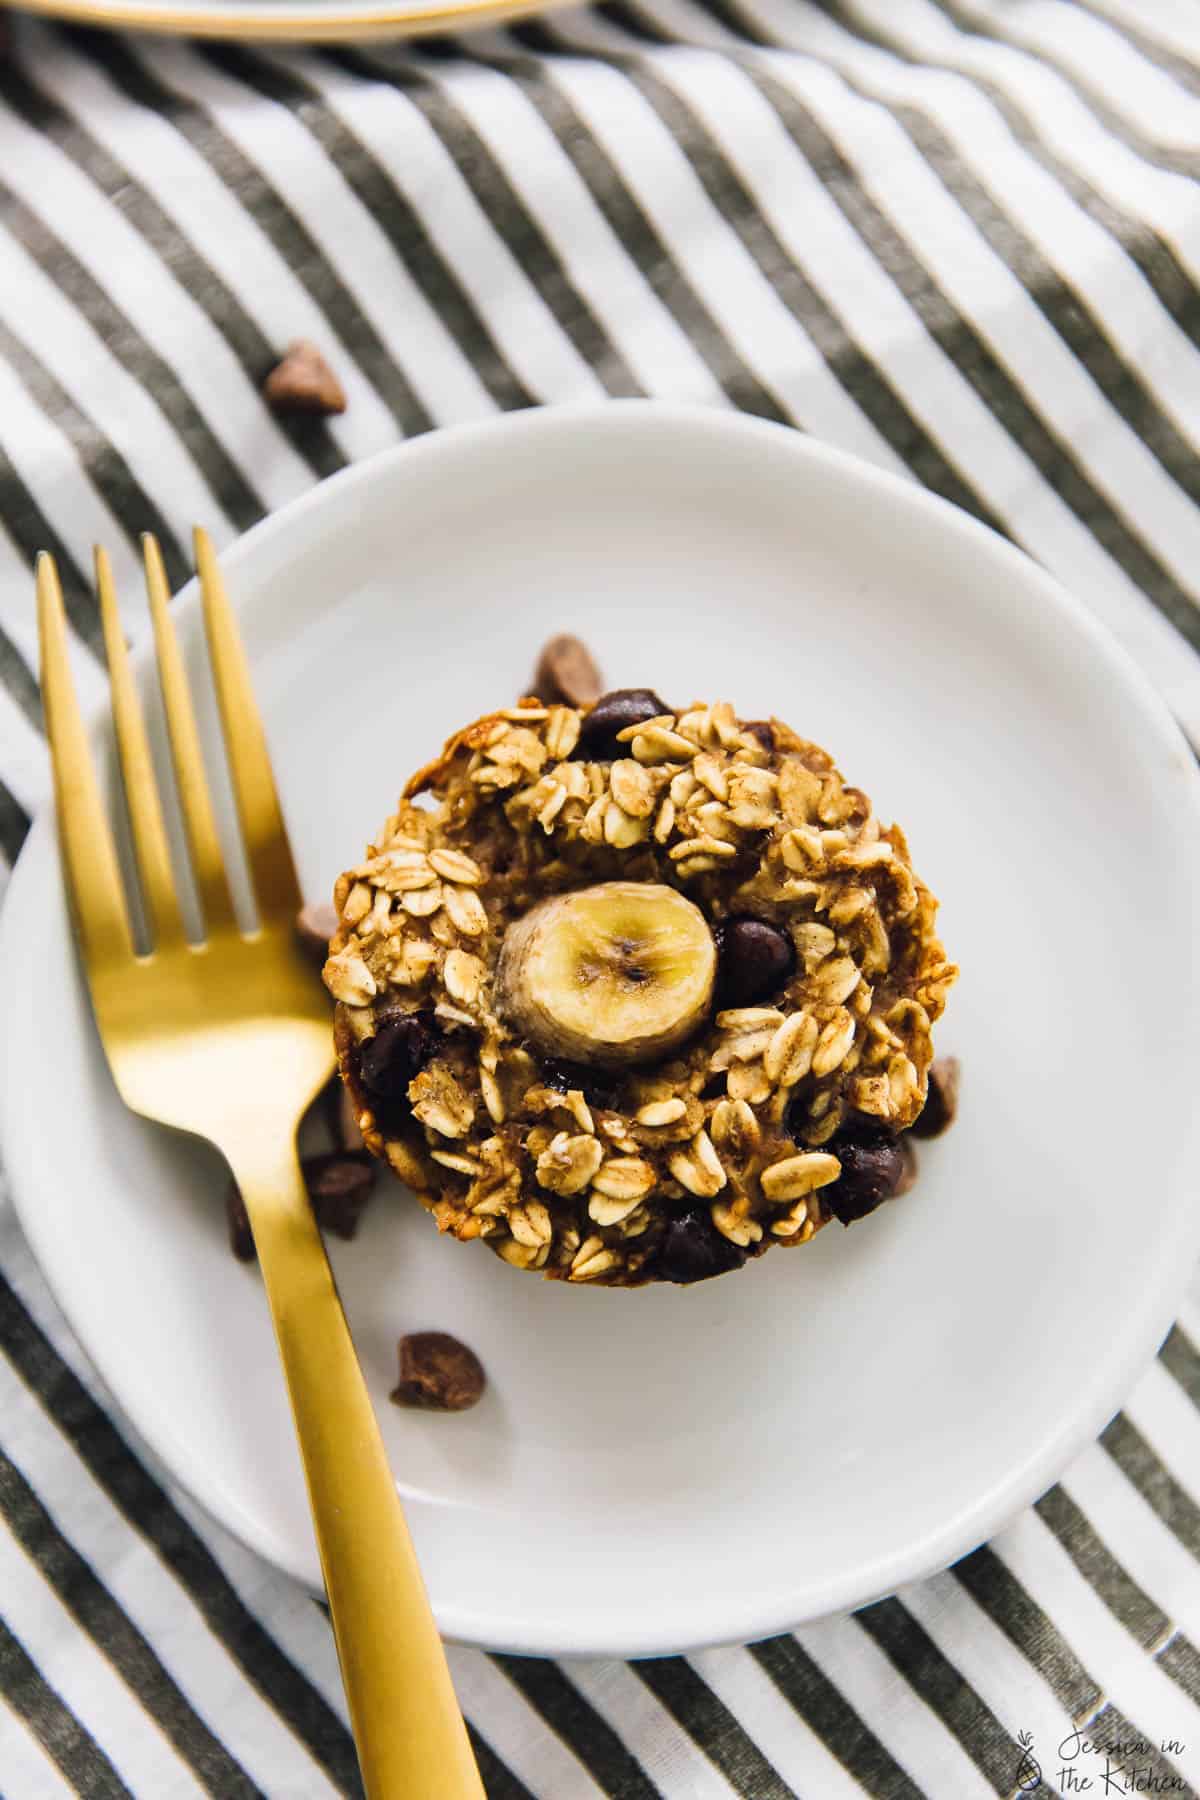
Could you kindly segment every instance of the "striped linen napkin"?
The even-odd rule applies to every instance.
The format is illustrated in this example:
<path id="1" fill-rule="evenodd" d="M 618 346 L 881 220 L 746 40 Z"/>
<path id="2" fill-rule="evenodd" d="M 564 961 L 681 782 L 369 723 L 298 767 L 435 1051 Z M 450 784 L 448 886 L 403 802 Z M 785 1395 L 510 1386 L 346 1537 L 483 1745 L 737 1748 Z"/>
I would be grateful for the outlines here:
<path id="1" fill-rule="evenodd" d="M 95 654 L 101 636 L 87 576 L 92 540 L 111 545 L 126 596 L 137 594 L 136 533 L 158 531 L 173 581 L 184 579 L 189 521 L 210 520 L 220 543 L 343 465 L 410 434 L 520 406 L 639 394 L 743 409 L 793 425 L 923 482 L 1007 534 L 1062 578 L 1128 646 L 1200 746 L 1200 188 L 1200 7 L 1191 0 L 623 0 L 468 39 L 318 53 L 133 41 L 19 21 L 0 71 L 0 849 L 12 863 L 48 780 L 37 694 L 30 561 L 43 545 L 59 556 L 76 637 Z M 455 1648 L 453 1672 L 495 1800 L 697 1800 L 937 1796 L 1200 1791 L 1200 1286 L 1121 1415 L 1046 1497 L 956 1568 L 863 1611 L 748 1647 L 637 1663 L 528 1661 Z M 178 1495 L 106 1395 L 57 1312 L 0 1194 L 0 1783 L 4 1796 L 319 1796 L 360 1791 L 324 1614 Z M 300 335 L 326 348 L 350 403 L 328 426 L 287 429 L 263 407 L 259 385 L 283 343 Z"/>

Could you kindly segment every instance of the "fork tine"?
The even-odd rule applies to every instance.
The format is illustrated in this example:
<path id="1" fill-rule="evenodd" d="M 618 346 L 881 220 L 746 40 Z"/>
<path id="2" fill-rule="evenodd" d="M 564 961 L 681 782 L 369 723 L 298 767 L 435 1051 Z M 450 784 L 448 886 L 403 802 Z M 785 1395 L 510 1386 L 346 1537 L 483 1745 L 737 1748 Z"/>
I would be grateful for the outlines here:
<path id="1" fill-rule="evenodd" d="M 224 738 L 242 830 L 259 909 L 264 917 L 281 910 L 294 914 L 301 902 L 299 885 L 279 803 L 263 727 L 252 688 L 247 660 L 210 538 L 204 529 L 196 526 L 193 536 L 211 664 L 220 706 Z"/>
<path id="2" fill-rule="evenodd" d="M 153 625 L 161 689 L 168 725 L 173 763 L 195 879 L 208 931 L 236 924 L 201 753 L 193 705 L 169 607 L 169 591 L 159 544 L 150 533 L 142 538 L 146 582 Z"/>
<path id="3" fill-rule="evenodd" d="M 142 888 L 154 942 L 178 941 L 183 935 L 163 817 L 140 703 L 129 666 L 110 561 L 104 548 L 95 547 L 95 571 L 110 682 L 112 710 L 118 745 L 124 786 Z"/>
<path id="4" fill-rule="evenodd" d="M 63 863 L 89 973 L 117 957 L 133 959 L 134 949 L 115 847 L 101 796 L 71 675 L 62 591 L 54 558 L 43 552 L 38 559 L 36 576 L 42 694 L 52 758 L 57 817 Z"/>

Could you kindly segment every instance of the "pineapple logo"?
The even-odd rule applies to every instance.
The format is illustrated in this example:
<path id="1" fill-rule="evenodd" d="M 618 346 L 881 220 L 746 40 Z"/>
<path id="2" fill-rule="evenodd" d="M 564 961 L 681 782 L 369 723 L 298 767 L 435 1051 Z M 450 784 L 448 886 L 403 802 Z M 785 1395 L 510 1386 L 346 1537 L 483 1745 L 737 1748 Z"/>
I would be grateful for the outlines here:
<path id="1" fill-rule="evenodd" d="M 1021 1746 L 1022 1754 L 1016 1777 L 1017 1790 L 1021 1793 L 1031 1793 L 1040 1787 L 1042 1779 L 1040 1766 L 1033 1753 L 1032 1744 L 1032 1733 L 1022 1730 L 1018 1735 L 1018 1742 Z"/>

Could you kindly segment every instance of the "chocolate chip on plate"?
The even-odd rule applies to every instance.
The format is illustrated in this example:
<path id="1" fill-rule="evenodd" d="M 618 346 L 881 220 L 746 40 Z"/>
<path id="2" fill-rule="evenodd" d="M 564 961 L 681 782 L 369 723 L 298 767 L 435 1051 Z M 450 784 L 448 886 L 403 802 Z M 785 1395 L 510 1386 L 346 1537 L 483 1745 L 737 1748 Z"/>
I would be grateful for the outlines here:
<path id="1" fill-rule="evenodd" d="M 475 1405 L 482 1396 L 486 1383 L 485 1372 L 478 1358 L 470 1348 L 448 1333 L 437 1331 L 423 1331 L 405 1335 L 399 1342 L 399 1381 L 390 1398 L 398 1405 L 453 1412 L 465 1410 Z"/>
<path id="2" fill-rule="evenodd" d="M 577 759 L 604 761 L 631 754 L 626 745 L 618 742 L 617 734 L 628 727 L 643 724 L 655 717 L 667 714 L 670 710 L 653 690 L 631 688 L 612 691 L 602 696 L 582 721 L 579 742 L 574 753 Z"/>
<path id="3" fill-rule="evenodd" d="M 366 1147 L 358 1121 L 358 1109 L 340 1075 L 335 1073 L 322 1096 L 323 1110 L 332 1140 L 337 1149 L 352 1154 L 362 1153 Z"/>
<path id="4" fill-rule="evenodd" d="M 828 1147 L 840 1160 L 841 1173 L 836 1181 L 821 1190 L 822 1201 L 845 1227 L 865 1217 L 898 1192 L 906 1174 L 905 1155 L 898 1138 L 886 1130 L 864 1130 L 837 1136 Z"/>
<path id="5" fill-rule="evenodd" d="M 230 1246 L 236 1258 L 244 1262 L 255 1261 L 256 1253 L 250 1220 L 237 1182 L 230 1176 L 226 1187 L 225 1204 Z"/>
<path id="6" fill-rule="evenodd" d="M 300 944 L 310 954 L 317 968 L 323 965 L 329 954 L 328 945 L 337 928 L 337 915 L 333 906 L 327 903 L 308 903 L 296 914 L 295 931 Z"/>
<path id="7" fill-rule="evenodd" d="M 302 1159 L 301 1168 L 313 1210 L 319 1224 L 347 1240 L 354 1237 L 365 1205 L 375 1184 L 377 1169 L 372 1159 L 333 1152 L 314 1155 Z"/>
<path id="8" fill-rule="evenodd" d="M 776 926 L 757 918 L 737 916 L 722 921 L 713 931 L 718 953 L 716 996 L 719 1007 L 740 1007 L 754 1004 L 776 991 L 793 973 L 796 963 L 795 949 L 790 936 Z"/>
<path id="9" fill-rule="evenodd" d="M 722 1274 L 742 1266 L 746 1259 L 745 1252 L 717 1231 L 706 1208 L 696 1208 L 670 1219 L 654 1266 L 657 1277 L 678 1284 L 689 1284 Z"/>
<path id="10" fill-rule="evenodd" d="M 935 1059 L 929 1071 L 926 1103 L 921 1113 L 910 1129 L 914 1136 L 925 1140 L 942 1135 L 953 1123 L 957 1112 L 960 1077 L 960 1062 L 955 1056 Z"/>
<path id="11" fill-rule="evenodd" d="M 919 1174 L 919 1162 L 915 1147 L 910 1141 L 911 1131 L 905 1131 L 900 1136 L 899 1142 L 903 1163 L 903 1167 L 900 1179 L 892 1194 L 892 1198 L 898 1198 L 910 1191 L 915 1184 Z"/>
<path id="12" fill-rule="evenodd" d="M 344 391 L 325 358 L 316 345 L 307 340 L 297 340 L 289 345 L 282 359 L 268 375 L 263 387 L 264 396 L 274 411 L 283 414 L 302 414 L 326 416 L 345 412 L 347 403 Z"/>
<path id="13" fill-rule="evenodd" d="M 359 1046 L 359 1066 L 362 1083 L 371 1095 L 384 1100 L 407 1100 L 408 1085 L 420 1071 L 436 1047 L 438 1039 L 430 1017 L 416 1012 L 404 1012 L 387 1015 L 378 1020 L 374 1035 Z"/>
<path id="14" fill-rule="evenodd" d="M 549 703 L 561 703 L 575 707 L 590 705 L 601 696 L 603 685 L 600 671 L 588 648 L 581 639 L 570 634 L 559 634 L 549 640 L 541 651 L 534 675 L 532 691 L 539 699 Z"/>

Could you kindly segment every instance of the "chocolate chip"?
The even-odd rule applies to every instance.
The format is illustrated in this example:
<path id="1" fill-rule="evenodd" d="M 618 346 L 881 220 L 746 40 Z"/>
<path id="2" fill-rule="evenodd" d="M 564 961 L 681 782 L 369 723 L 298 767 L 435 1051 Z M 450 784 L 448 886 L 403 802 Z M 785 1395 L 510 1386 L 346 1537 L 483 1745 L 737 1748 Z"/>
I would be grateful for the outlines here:
<path id="1" fill-rule="evenodd" d="M 573 707 L 591 705 L 601 694 L 603 685 L 600 671 L 586 645 L 576 636 L 561 634 L 550 639 L 542 649 L 535 671 L 532 692 L 540 699 L 549 703 L 564 703 Z"/>
<path id="2" fill-rule="evenodd" d="M 957 1112 L 960 1077 L 960 1062 L 955 1056 L 936 1059 L 929 1070 L 927 1096 L 924 1108 L 910 1129 L 915 1137 L 925 1139 L 935 1138 L 945 1132 L 953 1123 Z"/>
<path id="3" fill-rule="evenodd" d="M 654 691 L 643 689 L 625 689 L 612 691 L 602 696 L 582 721 L 579 742 L 573 755 L 578 759 L 604 761 L 631 754 L 626 744 L 618 743 L 617 733 L 631 726 L 643 724 L 655 717 L 667 714 L 670 710 Z"/>
<path id="4" fill-rule="evenodd" d="M 601 1111 L 619 1111 L 619 1082 L 606 1081 L 601 1072 L 556 1059 L 549 1059 L 542 1066 L 542 1085 L 564 1094 L 572 1090 L 580 1090 L 589 1106 Z"/>
<path id="5" fill-rule="evenodd" d="M 399 1381 L 390 1398 L 398 1405 L 453 1412 L 465 1410 L 475 1405 L 482 1396 L 486 1383 L 485 1372 L 476 1354 L 450 1334 L 438 1331 L 424 1331 L 405 1335 L 399 1342 Z"/>
<path id="6" fill-rule="evenodd" d="M 769 721 L 761 720 L 745 721 L 742 726 L 743 730 L 753 735 L 768 752 L 773 752 L 775 748 L 775 740 L 773 728 Z"/>
<path id="7" fill-rule="evenodd" d="M 342 387 L 318 347 L 308 340 L 295 340 L 288 348 L 282 359 L 266 378 L 262 392 L 273 410 L 282 414 L 302 414 L 326 416 L 345 412 L 347 403 Z"/>
<path id="8" fill-rule="evenodd" d="M 900 1179 L 892 1194 L 892 1198 L 898 1198 L 910 1191 L 915 1184 L 919 1174 L 919 1162 L 915 1148 L 910 1141 L 911 1133 L 907 1131 L 900 1135 L 899 1143 L 903 1162 L 903 1167 Z"/>
<path id="9" fill-rule="evenodd" d="M 670 1219 L 656 1259 L 654 1272 L 661 1278 L 677 1284 L 690 1284 L 740 1268 L 746 1260 L 745 1252 L 717 1231 L 707 1209 L 697 1208 Z"/>
<path id="10" fill-rule="evenodd" d="M 377 1099 L 407 1101 L 408 1086 L 434 1052 L 438 1039 L 431 1017 L 414 1012 L 383 1015 L 377 1022 L 375 1034 L 361 1043 L 358 1053 L 359 1069 L 363 1086 Z"/>
<path id="11" fill-rule="evenodd" d="M 225 1202 L 230 1245 L 235 1257 L 244 1262 L 255 1261 L 256 1253 L 251 1225 L 242 1195 L 236 1182 L 231 1176 L 226 1187 Z"/>
<path id="12" fill-rule="evenodd" d="M 548 1059 L 544 1064 L 542 1070 L 543 1085 L 564 1094 L 575 1088 L 581 1089 L 588 1072 L 576 1066 L 556 1059 Z"/>
<path id="13" fill-rule="evenodd" d="M 796 962 L 795 948 L 788 934 L 770 923 L 751 917 L 726 918 L 713 932 L 718 954 L 716 1000 L 721 1007 L 739 1007 L 754 1004 L 776 991 L 793 973 Z"/>
<path id="14" fill-rule="evenodd" d="M 837 1181 L 820 1190 L 822 1200 L 845 1227 L 867 1216 L 897 1192 L 905 1176 L 905 1157 L 899 1141 L 894 1134 L 882 1129 L 863 1128 L 851 1134 L 839 1134 L 828 1146 L 841 1162 L 841 1173 Z"/>
<path id="15" fill-rule="evenodd" d="M 316 966 L 322 966 L 329 954 L 328 945 L 337 928 L 337 915 L 331 904 L 311 903 L 301 909 L 295 920 L 295 932 L 302 947 L 310 955 Z"/>
<path id="16" fill-rule="evenodd" d="M 376 1181 L 376 1164 L 365 1156 L 356 1157 L 336 1151 L 302 1158 L 301 1168 L 315 1216 L 321 1226 L 348 1240 L 355 1236 L 363 1210 Z"/>

